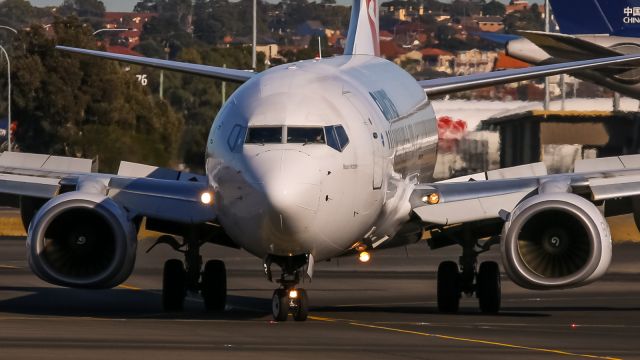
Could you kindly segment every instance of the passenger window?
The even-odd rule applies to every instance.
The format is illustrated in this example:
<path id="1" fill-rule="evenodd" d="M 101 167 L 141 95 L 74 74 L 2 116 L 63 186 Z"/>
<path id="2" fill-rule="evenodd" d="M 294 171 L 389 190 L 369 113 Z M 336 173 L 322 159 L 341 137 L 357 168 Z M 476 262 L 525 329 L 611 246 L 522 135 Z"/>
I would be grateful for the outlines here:
<path id="1" fill-rule="evenodd" d="M 349 140 L 345 130 L 340 124 L 336 126 L 329 126 L 325 127 L 326 137 L 327 141 L 327 145 L 336 150 L 342 152 L 349 142 Z"/>
<path id="2" fill-rule="evenodd" d="M 282 143 L 282 137 L 283 127 L 250 127 L 247 134 L 245 143 L 254 144 L 281 143 Z"/>
<path id="3" fill-rule="evenodd" d="M 324 144 L 325 142 L 324 130 L 320 127 L 315 128 L 305 127 L 287 127 L 287 143 L 320 144 Z"/>

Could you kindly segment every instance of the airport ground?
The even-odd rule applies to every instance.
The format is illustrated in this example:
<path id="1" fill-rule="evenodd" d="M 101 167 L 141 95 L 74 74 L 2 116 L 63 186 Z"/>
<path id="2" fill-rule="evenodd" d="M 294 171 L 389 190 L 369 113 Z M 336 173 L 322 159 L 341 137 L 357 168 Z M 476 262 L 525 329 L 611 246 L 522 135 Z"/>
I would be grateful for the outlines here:
<path id="1" fill-rule="evenodd" d="M 206 313 L 198 296 L 189 296 L 184 313 L 164 313 L 161 309 L 160 291 L 162 263 L 175 254 L 165 245 L 146 255 L 145 251 L 152 239 L 141 241 L 135 273 L 118 289 L 96 291 L 64 289 L 48 285 L 32 275 L 25 260 L 25 238 L 2 238 L 0 242 L 0 359 L 283 359 L 444 359 L 459 358 L 482 359 L 538 359 L 576 357 L 640 359 L 640 244 L 627 243 L 614 246 L 614 261 L 608 274 L 599 282 L 574 290 L 539 292 L 523 290 L 503 277 L 503 307 L 500 314 L 489 316 L 478 313 L 476 298 L 463 298 L 459 315 L 442 315 L 435 310 L 435 270 L 442 259 L 456 259 L 459 254 L 456 248 L 432 251 L 423 244 L 376 253 L 369 264 L 361 264 L 351 257 L 318 265 L 313 282 L 305 284 L 310 296 L 311 316 L 306 323 L 270 321 L 270 297 L 275 285 L 265 280 L 260 261 L 241 251 L 208 246 L 204 250 L 205 258 L 217 257 L 225 260 L 228 268 L 229 299 L 226 313 Z M 498 258 L 493 251 L 483 258 Z"/>

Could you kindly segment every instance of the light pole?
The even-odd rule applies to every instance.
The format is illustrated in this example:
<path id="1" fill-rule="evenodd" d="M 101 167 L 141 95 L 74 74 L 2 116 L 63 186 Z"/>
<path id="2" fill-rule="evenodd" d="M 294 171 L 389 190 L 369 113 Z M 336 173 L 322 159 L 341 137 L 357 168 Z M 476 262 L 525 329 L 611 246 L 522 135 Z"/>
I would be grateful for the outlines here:
<path id="1" fill-rule="evenodd" d="M 11 114 L 11 79 L 10 60 L 8 54 L 5 49 L 5 48 L 0 45 L 0 50 L 5 56 L 7 60 L 7 64 L 8 86 L 8 113 L 7 120 L 8 118 L 7 127 L 7 137 L 8 151 L 11 152 L 11 121 L 12 123 Z"/>
<path id="2" fill-rule="evenodd" d="M 15 29 L 11 27 L 3 25 L 0 25 L 0 28 L 8 30 L 14 32 L 14 34 L 18 34 L 18 31 Z"/>
<path id="3" fill-rule="evenodd" d="M 108 28 L 105 28 L 101 29 L 94 31 L 92 35 L 94 36 L 99 33 L 104 32 L 115 32 L 128 31 L 131 29 L 125 28 L 114 28 L 112 29 Z"/>
<path id="4" fill-rule="evenodd" d="M 544 100 L 543 107 L 545 111 L 549 110 L 550 99 L 549 86 L 549 77 L 545 77 L 544 80 Z M 550 14 L 549 1 L 545 0 L 545 20 L 544 29 L 547 34 L 550 30 Z"/>
<path id="5" fill-rule="evenodd" d="M 253 0 L 253 13 L 252 36 L 252 68 L 254 72 L 256 71 L 257 63 L 257 55 L 256 51 L 257 41 L 257 0 Z"/>
<path id="6" fill-rule="evenodd" d="M 7 118 L 7 151 L 12 152 L 11 133 L 11 125 L 12 121 L 11 114 L 11 76 L 10 59 L 8 54 L 4 47 L 0 46 L 1 52 L 5 55 L 7 62 L 8 89 L 7 108 L 8 113 Z M 8 30 L 12 32 L 17 35 L 18 31 L 14 28 L 9 26 L 4 25 L 0 25 L 0 29 Z"/>

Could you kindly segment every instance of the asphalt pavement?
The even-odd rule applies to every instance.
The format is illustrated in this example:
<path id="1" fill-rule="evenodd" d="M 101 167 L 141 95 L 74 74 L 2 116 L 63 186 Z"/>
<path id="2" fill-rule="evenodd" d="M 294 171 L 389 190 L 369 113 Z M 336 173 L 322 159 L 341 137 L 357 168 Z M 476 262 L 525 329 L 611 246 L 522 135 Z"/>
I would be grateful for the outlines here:
<path id="1" fill-rule="evenodd" d="M 446 315 L 437 313 L 435 298 L 435 270 L 441 260 L 458 258 L 457 248 L 430 251 L 425 244 L 374 253 L 370 264 L 361 264 L 353 257 L 318 264 L 313 281 L 304 285 L 310 295 L 310 319 L 303 323 L 289 321 L 281 323 L 271 321 L 270 308 L 272 291 L 277 286 L 264 278 L 261 261 L 243 252 L 206 245 L 203 257 L 225 259 L 228 268 L 229 300 L 225 313 L 206 313 L 197 295 L 189 295 L 183 313 L 162 312 L 160 295 L 162 263 L 176 254 L 163 245 L 146 255 L 147 240 L 141 243 L 135 272 L 125 284 L 113 290 L 75 290 L 50 286 L 32 275 L 25 260 L 25 239 L 0 239 L 0 359 L 361 359 L 496 359 L 611 358 L 640 359 L 640 243 L 614 246 L 614 261 L 608 274 L 599 282 L 576 289 L 544 292 L 523 290 L 503 277 L 503 307 L 500 314 L 491 316 L 478 313 L 476 298 L 463 298 L 460 314 Z M 485 258 L 497 258 L 497 253 L 489 253 Z"/>

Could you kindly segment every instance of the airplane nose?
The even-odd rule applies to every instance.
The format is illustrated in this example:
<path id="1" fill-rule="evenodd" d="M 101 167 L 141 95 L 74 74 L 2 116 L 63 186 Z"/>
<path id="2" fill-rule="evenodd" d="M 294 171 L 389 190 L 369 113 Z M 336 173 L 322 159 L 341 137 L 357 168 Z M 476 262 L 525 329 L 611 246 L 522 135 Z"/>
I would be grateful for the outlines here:
<path id="1" fill-rule="evenodd" d="M 269 232 L 269 237 L 291 249 L 291 244 L 297 244 L 298 248 L 303 247 L 313 227 L 315 215 L 319 205 L 321 182 L 321 174 L 319 168 L 311 156 L 304 152 L 296 150 L 268 150 L 257 154 L 250 159 L 250 167 L 253 172 L 256 190 L 261 193 L 263 200 L 263 213 L 265 229 Z"/>

